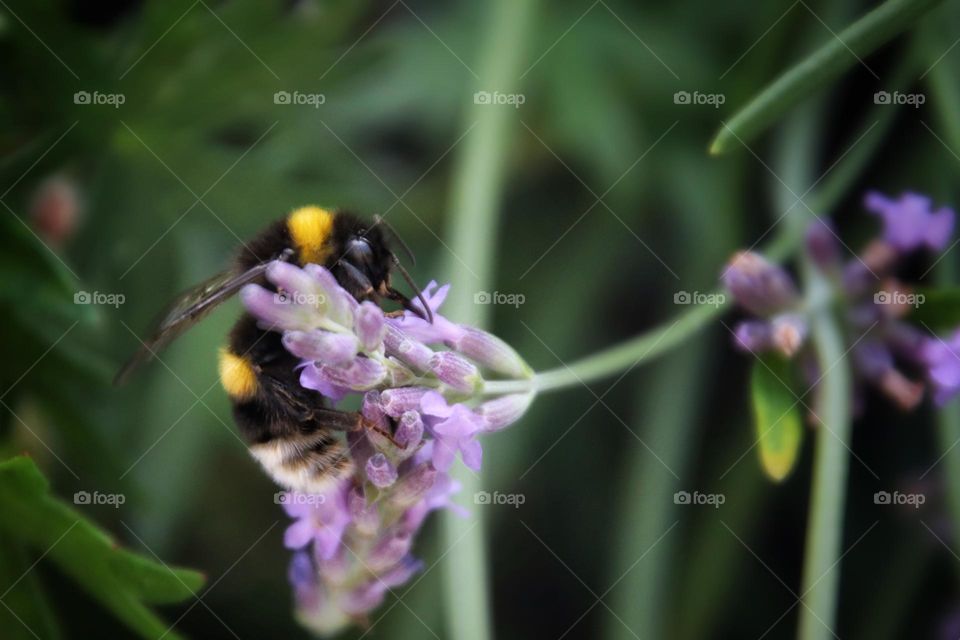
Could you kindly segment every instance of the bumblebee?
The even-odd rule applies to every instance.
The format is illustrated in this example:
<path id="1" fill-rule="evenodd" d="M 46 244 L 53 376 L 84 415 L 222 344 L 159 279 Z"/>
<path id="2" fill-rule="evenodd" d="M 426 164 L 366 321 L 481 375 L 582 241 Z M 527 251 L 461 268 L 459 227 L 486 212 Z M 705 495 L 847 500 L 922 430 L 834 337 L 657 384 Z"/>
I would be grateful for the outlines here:
<path id="1" fill-rule="evenodd" d="M 254 316 L 244 313 L 232 328 L 225 346 L 220 349 L 218 365 L 220 381 L 231 401 L 234 419 L 252 454 L 276 482 L 289 490 L 319 494 L 335 480 L 351 476 L 353 469 L 346 444 L 338 432 L 380 428 L 367 422 L 359 412 L 345 412 L 330 407 L 321 395 L 301 387 L 296 369 L 300 361 L 283 347 L 279 333 L 260 328 Z M 358 300 L 392 300 L 432 321 L 430 311 L 421 296 L 419 308 L 391 285 L 391 272 L 398 271 L 415 291 L 419 291 L 391 248 L 391 240 L 399 244 L 413 260 L 413 256 L 379 216 L 370 224 L 352 213 L 309 206 L 296 209 L 286 217 L 272 223 L 238 251 L 229 269 L 184 293 L 169 308 L 151 336 L 117 375 L 116 383 L 122 382 L 131 372 L 247 284 L 254 282 L 275 290 L 263 274 L 273 260 L 286 260 L 301 266 L 310 263 L 326 266 L 344 289 Z"/>

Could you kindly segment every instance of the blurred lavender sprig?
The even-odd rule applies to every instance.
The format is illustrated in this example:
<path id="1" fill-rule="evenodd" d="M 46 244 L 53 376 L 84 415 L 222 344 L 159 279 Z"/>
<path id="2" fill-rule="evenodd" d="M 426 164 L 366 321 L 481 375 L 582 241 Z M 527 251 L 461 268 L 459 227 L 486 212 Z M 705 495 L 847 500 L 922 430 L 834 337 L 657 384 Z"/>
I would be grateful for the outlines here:
<path id="1" fill-rule="evenodd" d="M 960 392 L 960 328 L 946 338 L 909 323 L 909 312 L 923 302 L 923 296 L 898 278 L 898 272 L 917 251 L 943 251 L 951 239 L 955 220 L 954 211 L 946 206 L 934 210 L 930 197 L 907 192 L 895 200 L 873 191 L 864 198 L 865 209 L 882 219 L 881 236 L 872 240 L 855 256 L 845 262 L 839 237 L 827 221 L 817 220 L 807 230 L 805 249 L 813 265 L 833 284 L 830 300 L 814 300 L 803 297 L 793 277 L 782 268 L 749 251 L 736 254 L 721 277 L 739 305 L 753 316 L 734 327 L 735 345 L 753 353 L 775 351 L 789 358 L 798 357 L 812 383 L 820 376 L 806 349 L 810 313 L 816 305 L 839 303 L 844 307 L 850 353 L 859 388 L 871 384 L 904 410 L 915 408 L 928 388 L 936 404 L 941 406 Z"/>
<path id="2" fill-rule="evenodd" d="M 485 388 L 490 381 L 532 381 L 533 371 L 509 345 L 487 332 L 450 321 L 438 312 L 449 290 L 431 281 L 422 294 L 434 317 L 431 323 L 410 312 L 392 318 L 371 302 L 359 303 L 343 289 L 326 269 L 310 264 L 302 269 L 280 261 L 268 268 L 265 275 L 276 291 L 250 284 L 241 291 L 242 302 L 265 328 L 281 332 L 286 349 L 302 359 L 300 383 L 336 402 L 350 395 L 363 395 L 361 412 L 371 428 L 346 434 L 357 473 L 321 495 L 285 494 L 285 509 L 295 520 L 286 531 L 285 544 L 295 551 L 289 572 L 300 620 L 315 632 L 329 634 L 352 622 L 362 623 L 369 612 L 381 603 L 388 590 L 409 580 L 422 566 L 411 554 L 412 544 L 427 515 L 438 508 L 463 512 L 450 499 L 460 488 L 447 474 L 458 455 L 468 468 L 479 471 L 483 453 L 478 436 L 507 427 L 522 416 L 536 395 L 533 384 L 517 392 L 499 392 Z"/>

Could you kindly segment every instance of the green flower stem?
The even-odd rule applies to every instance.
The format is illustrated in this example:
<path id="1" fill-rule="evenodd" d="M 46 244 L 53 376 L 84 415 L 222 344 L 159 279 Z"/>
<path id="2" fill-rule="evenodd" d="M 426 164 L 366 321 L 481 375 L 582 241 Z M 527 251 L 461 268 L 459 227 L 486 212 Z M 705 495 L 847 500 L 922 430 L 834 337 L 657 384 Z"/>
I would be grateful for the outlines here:
<path id="1" fill-rule="evenodd" d="M 811 334 L 822 376 L 818 384 L 817 410 L 818 418 L 812 488 L 801 593 L 805 605 L 800 612 L 799 637 L 803 640 L 819 640 L 833 637 L 832 627 L 835 617 L 840 570 L 837 564 L 840 554 L 849 459 L 848 451 L 852 422 L 850 401 L 851 393 L 851 374 L 846 362 L 843 336 L 831 310 L 821 310 L 814 315 Z M 806 282 L 811 289 L 827 286 L 817 275 Z"/>
<path id="2" fill-rule="evenodd" d="M 735 114 L 733 118 L 717 133 L 710 147 L 711 154 L 720 154 L 739 147 L 764 130 L 780 116 L 815 91 L 833 80 L 883 44 L 908 28 L 920 17 L 938 5 L 943 0 L 889 0 L 861 17 L 799 63 L 782 74 Z"/>
<path id="3" fill-rule="evenodd" d="M 954 148 L 960 148 L 960 119 L 957 115 L 960 108 L 960 91 L 956 86 L 953 75 L 956 71 L 956 65 L 947 60 L 937 61 L 938 55 L 934 53 L 934 47 L 946 40 L 931 28 L 924 31 L 918 39 L 928 47 L 927 62 L 933 65 L 927 79 L 933 98 L 933 103 L 949 144 Z M 960 446 L 954 444 L 960 441 L 960 404 L 950 403 L 939 410 L 936 417 L 938 442 L 943 459 L 940 463 L 946 476 L 945 489 L 947 496 L 948 511 L 955 531 L 960 531 Z M 937 283 L 945 287 L 956 286 L 958 262 L 956 254 L 947 252 L 937 269 Z M 955 18 L 960 12 L 955 8 L 950 17 Z"/>
<path id="4" fill-rule="evenodd" d="M 834 285 L 813 265 L 809 256 L 802 254 L 801 267 L 811 327 L 811 338 L 821 376 L 817 384 L 814 407 L 817 417 L 813 475 L 800 595 L 804 604 L 800 612 L 798 637 L 802 640 L 824 640 L 833 637 L 840 571 L 839 564 L 849 460 L 848 452 L 852 420 L 850 401 L 852 392 L 851 372 L 847 363 L 845 341 L 841 326 L 834 316 L 836 310 Z M 822 105 L 812 103 L 798 113 L 781 135 L 776 166 L 786 185 L 791 184 L 794 190 L 810 181 L 810 169 L 817 154 L 815 133 Z M 800 230 L 805 229 L 813 215 L 804 208 L 793 212 L 790 227 Z M 794 199 L 786 186 L 776 192 L 780 205 Z"/>
<path id="5" fill-rule="evenodd" d="M 466 125 L 474 127 L 464 141 L 454 169 L 451 209 L 450 253 L 454 256 L 445 271 L 451 274 L 451 294 L 446 303 L 446 313 L 468 324 L 479 326 L 487 325 L 489 306 L 473 304 L 473 292 L 491 288 L 499 202 L 503 189 L 505 161 L 516 119 L 516 109 L 474 104 L 468 112 Z M 491 637 L 492 620 L 489 599 L 483 510 L 476 510 L 470 520 L 463 519 L 449 512 L 443 515 L 443 535 L 445 584 L 444 595 L 449 637 L 467 640 L 486 640 Z M 514 92 L 521 72 L 522 46 L 533 23 L 535 0 L 495 0 L 489 3 L 489 17 L 480 54 L 479 78 L 476 90 Z M 482 488 L 482 478 L 459 464 L 451 474 L 462 484 L 462 495 L 471 496 Z"/>

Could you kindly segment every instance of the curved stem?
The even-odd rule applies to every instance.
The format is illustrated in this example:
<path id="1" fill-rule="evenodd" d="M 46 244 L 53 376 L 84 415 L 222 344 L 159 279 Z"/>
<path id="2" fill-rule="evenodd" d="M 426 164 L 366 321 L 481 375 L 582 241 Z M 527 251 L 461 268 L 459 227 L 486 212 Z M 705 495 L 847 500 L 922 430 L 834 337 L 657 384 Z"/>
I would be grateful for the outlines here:
<path id="1" fill-rule="evenodd" d="M 622 343 L 576 361 L 570 364 L 536 374 L 533 380 L 534 386 L 538 391 L 551 391 L 578 384 L 585 384 L 609 376 L 666 353 L 706 326 L 719 314 L 725 305 L 697 307 L 680 316 L 671 323 L 641 334 Z"/>
<path id="2" fill-rule="evenodd" d="M 491 288 L 498 212 L 511 133 L 517 110 L 475 103 L 468 112 L 465 126 L 473 128 L 465 139 L 455 167 L 452 191 L 450 254 L 451 294 L 446 303 L 446 312 L 468 324 L 480 327 L 487 323 L 489 306 L 473 304 L 473 291 Z M 470 640 L 486 640 L 491 637 L 492 617 L 490 611 L 483 510 L 476 510 L 471 519 L 463 519 L 449 511 L 443 515 L 444 572 L 445 576 L 444 595 L 449 637 Z M 521 71 L 522 48 L 534 14 L 535 0 L 497 0 L 488 4 L 490 20 L 487 25 L 482 46 L 477 90 L 512 93 Z M 451 473 L 461 485 L 462 494 L 470 496 L 481 489 L 482 478 L 459 464 Z"/>

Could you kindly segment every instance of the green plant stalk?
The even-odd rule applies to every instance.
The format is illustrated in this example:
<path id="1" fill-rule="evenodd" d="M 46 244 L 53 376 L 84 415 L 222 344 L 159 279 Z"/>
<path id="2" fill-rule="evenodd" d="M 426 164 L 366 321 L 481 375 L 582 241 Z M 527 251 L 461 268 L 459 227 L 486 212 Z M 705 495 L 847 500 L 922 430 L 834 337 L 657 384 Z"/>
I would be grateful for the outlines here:
<path id="1" fill-rule="evenodd" d="M 622 619 L 608 618 L 603 636 L 611 640 L 632 638 L 636 636 L 648 638 L 665 637 L 664 614 L 669 611 L 670 595 L 669 587 L 673 582 L 672 561 L 676 559 L 682 533 L 672 528 L 682 516 L 672 497 L 679 487 L 671 472 L 687 478 L 698 424 L 697 417 L 703 401 L 702 389 L 708 377 L 712 353 L 705 335 L 690 341 L 672 357 L 657 366 L 652 385 L 642 387 L 641 401 L 636 408 L 634 424 L 643 425 L 641 433 L 645 441 L 653 444 L 662 463 L 655 461 L 646 449 L 637 444 L 635 455 L 628 456 L 621 500 L 617 511 L 620 515 L 611 558 L 609 583 L 618 583 L 609 598 L 611 608 Z M 691 388 L 689 401 L 676 402 L 676 389 Z"/>
<path id="2" fill-rule="evenodd" d="M 800 62 L 783 73 L 742 108 L 719 130 L 710 146 L 710 154 L 721 154 L 748 142 L 769 126 L 781 115 L 817 89 L 830 82 L 882 45 L 906 29 L 927 12 L 940 4 L 943 0 L 889 0 L 850 25 L 835 36 L 831 35 L 826 43 Z"/>
<path id="3" fill-rule="evenodd" d="M 505 161 L 512 131 L 516 124 L 516 109 L 474 104 L 468 113 L 467 126 L 474 127 L 465 140 L 454 170 L 451 209 L 450 250 L 452 257 L 445 271 L 451 274 L 451 294 L 446 303 L 446 313 L 476 327 L 488 324 L 489 306 L 473 304 L 473 292 L 489 288 L 492 281 L 498 208 L 503 189 Z M 444 561 L 445 584 L 444 595 L 449 637 L 467 640 L 485 640 L 491 637 L 492 619 L 489 598 L 483 510 L 476 510 L 469 521 L 448 512 L 443 517 L 444 550 L 450 550 Z M 489 20 L 480 52 L 479 83 L 477 90 L 515 92 L 521 69 L 522 49 L 534 17 L 535 0 L 496 0 L 489 4 Z M 481 488 L 482 478 L 459 464 L 452 473 L 462 485 L 462 495 L 471 496 Z"/>
<path id="4" fill-rule="evenodd" d="M 960 439 L 960 404 L 951 403 L 938 410 L 936 419 L 939 449 L 943 458 L 941 462 L 947 480 L 945 484 L 949 515 L 955 531 L 960 531 L 960 445 L 954 446 Z M 960 147 L 960 119 L 956 115 L 960 106 L 960 94 L 950 74 L 951 70 L 947 60 L 942 60 L 931 69 L 928 78 L 938 118 L 943 124 L 947 133 L 947 140 L 955 149 Z M 938 284 L 947 287 L 955 285 L 958 262 L 956 255 L 951 252 L 945 255 L 936 272 Z M 942 39 L 934 39 L 936 43 Z"/>
<path id="5" fill-rule="evenodd" d="M 817 416 L 813 474 L 800 596 L 802 600 L 798 637 L 802 640 L 818 640 L 833 637 L 840 570 L 839 565 L 849 459 L 848 454 L 852 418 L 850 403 L 852 388 L 850 369 L 845 361 L 846 351 L 843 332 L 835 317 L 835 297 L 832 283 L 822 275 L 806 254 L 801 254 L 801 273 L 805 287 L 811 339 L 820 372 L 813 408 Z M 775 192 L 781 205 L 793 199 L 787 184 L 795 189 L 809 181 L 809 173 L 817 153 L 817 124 L 823 108 L 815 103 L 804 108 L 781 135 L 776 164 L 785 186 Z M 794 210 L 789 226 L 801 233 L 810 222 L 811 214 L 805 209 Z"/>
<path id="6" fill-rule="evenodd" d="M 848 451 L 852 422 L 850 401 L 851 391 L 851 373 L 846 363 L 843 336 L 831 310 L 823 309 L 813 314 L 811 335 L 823 378 L 819 381 L 816 410 L 821 421 L 817 427 L 812 488 L 801 592 L 804 607 L 800 611 L 799 637 L 803 640 L 819 640 L 833 637 L 832 627 L 835 620 L 839 579 L 839 562 L 849 461 Z M 809 290 L 830 286 L 815 275 L 806 282 Z"/>

